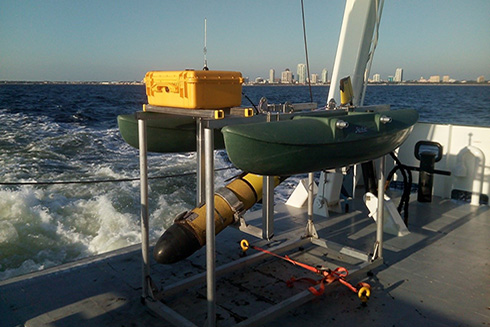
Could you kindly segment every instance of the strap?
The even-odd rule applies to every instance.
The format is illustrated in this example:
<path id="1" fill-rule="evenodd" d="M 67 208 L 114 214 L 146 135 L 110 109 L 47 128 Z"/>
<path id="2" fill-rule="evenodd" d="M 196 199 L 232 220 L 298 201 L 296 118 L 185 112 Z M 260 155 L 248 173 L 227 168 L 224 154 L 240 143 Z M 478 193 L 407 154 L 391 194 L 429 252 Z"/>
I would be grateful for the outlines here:
<path id="1" fill-rule="evenodd" d="M 305 281 L 311 284 L 316 285 L 321 284 L 318 290 L 313 286 L 308 288 L 310 292 L 316 296 L 319 296 L 323 294 L 325 290 L 325 284 L 329 284 L 335 281 L 338 281 L 345 286 L 358 295 L 362 302 L 366 303 L 369 298 L 371 288 L 369 284 L 364 282 L 358 283 L 356 287 L 345 280 L 349 273 L 347 269 L 343 267 L 338 267 L 334 270 L 326 269 L 321 269 L 293 260 L 288 255 L 282 256 L 256 246 L 250 245 L 248 241 L 244 239 L 240 243 L 241 247 L 244 252 L 250 248 L 273 256 L 284 260 L 320 275 L 323 277 L 318 280 L 311 279 L 306 277 L 297 279 L 293 277 L 285 283 L 288 287 L 292 287 L 293 283 L 299 281 Z"/>

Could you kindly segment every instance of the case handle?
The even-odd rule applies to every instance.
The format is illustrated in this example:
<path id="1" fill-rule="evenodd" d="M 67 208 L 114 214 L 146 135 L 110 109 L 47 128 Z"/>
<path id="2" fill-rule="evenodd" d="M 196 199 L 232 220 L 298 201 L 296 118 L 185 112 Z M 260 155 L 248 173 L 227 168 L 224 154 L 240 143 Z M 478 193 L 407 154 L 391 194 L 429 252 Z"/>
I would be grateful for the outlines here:
<path id="1" fill-rule="evenodd" d="M 175 84 L 160 84 L 158 85 L 153 85 L 152 88 L 154 92 L 164 92 L 171 93 L 169 92 L 175 93 L 179 93 L 179 86 Z"/>

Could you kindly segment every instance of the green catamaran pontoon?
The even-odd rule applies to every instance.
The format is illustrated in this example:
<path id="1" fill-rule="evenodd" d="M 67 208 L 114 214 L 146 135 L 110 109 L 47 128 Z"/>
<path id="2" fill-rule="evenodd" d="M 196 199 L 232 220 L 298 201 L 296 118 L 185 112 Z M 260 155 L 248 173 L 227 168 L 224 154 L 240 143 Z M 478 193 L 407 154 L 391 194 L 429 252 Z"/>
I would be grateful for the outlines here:
<path id="1" fill-rule="evenodd" d="M 227 126 L 222 129 L 229 158 L 236 167 L 244 171 L 262 175 L 288 175 L 304 173 L 345 166 L 378 158 L 392 151 L 402 144 L 411 131 L 418 118 L 417 110 L 407 109 L 376 113 L 368 113 L 345 112 L 336 116 L 326 115 L 327 111 L 320 112 L 315 116 L 304 116 L 298 115 L 291 120 Z"/>
<path id="2" fill-rule="evenodd" d="M 167 115 L 165 119 L 147 120 L 147 146 L 149 152 L 168 153 L 187 152 L 196 151 L 196 123 L 193 117 L 185 116 L 179 116 Z M 117 119 L 120 132 L 124 140 L 133 147 L 138 148 L 138 123 L 134 115 L 119 115 Z M 215 130 L 215 148 L 220 149 L 224 149 L 224 144 L 223 137 L 219 130 Z"/>

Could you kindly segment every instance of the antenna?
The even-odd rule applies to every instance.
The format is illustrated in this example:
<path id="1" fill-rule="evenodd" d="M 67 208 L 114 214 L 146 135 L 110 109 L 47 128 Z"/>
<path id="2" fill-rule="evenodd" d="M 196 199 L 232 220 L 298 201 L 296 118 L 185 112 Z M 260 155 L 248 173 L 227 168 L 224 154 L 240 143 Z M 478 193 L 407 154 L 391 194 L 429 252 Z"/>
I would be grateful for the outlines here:
<path id="1" fill-rule="evenodd" d="M 204 56 L 204 65 L 203 70 L 209 70 L 208 66 L 207 65 L 207 20 L 205 17 L 204 22 L 204 46 L 203 50 Z"/>

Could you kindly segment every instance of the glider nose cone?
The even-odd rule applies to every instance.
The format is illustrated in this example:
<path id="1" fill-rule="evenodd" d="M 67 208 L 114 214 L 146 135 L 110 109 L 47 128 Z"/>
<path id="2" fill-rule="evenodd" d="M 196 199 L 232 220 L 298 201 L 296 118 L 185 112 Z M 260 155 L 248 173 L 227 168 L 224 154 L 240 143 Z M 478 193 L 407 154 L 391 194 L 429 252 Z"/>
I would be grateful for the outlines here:
<path id="1" fill-rule="evenodd" d="M 153 256 L 158 263 L 165 264 L 171 264 L 184 259 L 191 255 L 196 251 L 202 247 L 199 242 L 192 232 L 180 224 L 173 224 L 164 232 L 155 245 L 153 252 Z"/>

